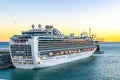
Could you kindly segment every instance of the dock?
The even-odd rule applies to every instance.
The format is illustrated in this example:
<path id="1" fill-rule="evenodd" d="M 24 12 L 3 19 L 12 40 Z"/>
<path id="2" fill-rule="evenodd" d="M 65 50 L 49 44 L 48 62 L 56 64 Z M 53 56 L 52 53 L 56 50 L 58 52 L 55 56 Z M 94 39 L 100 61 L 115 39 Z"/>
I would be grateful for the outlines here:
<path id="1" fill-rule="evenodd" d="M 97 48 L 95 52 L 93 53 L 96 54 L 103 54 L 105 52 L 100 50 L 100 46 L 99 41 L 94 41 Z"/>
<path id="2" fill-rule="evenodd" d="M 3 48 L 1 49 L 0 50 L 0 69 L 4 69 L 13 67 L 13 65 L 11 61 L 9 50 L 9 48 Z"/>

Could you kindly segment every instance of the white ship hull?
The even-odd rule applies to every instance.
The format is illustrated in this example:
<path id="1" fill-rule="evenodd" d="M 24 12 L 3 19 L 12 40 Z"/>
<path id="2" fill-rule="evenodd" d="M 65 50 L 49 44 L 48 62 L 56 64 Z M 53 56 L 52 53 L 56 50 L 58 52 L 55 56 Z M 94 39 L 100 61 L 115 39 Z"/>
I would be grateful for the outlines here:
<path id="1" fill-rule="evenodd" d="M 34 25 L 32 25 L 32 30 L 26 31 L 22 31 L 22 35 L 13 35 L 10 39 L 10 45 L 9 43 L 10 50 L 10 54 L 12 61 L 13 65 L 17 68 L 27 69 L 31 69 L 47 67 L 56 65 L 73 61 L 81 59 L 86 58 L 92 55 L 96 49 L 95 43 L 94 43 L 93 39 L 87 36 L 88 35 L 81 34 L 81 37 L 76 37 L 73 35 L 69 36 L 65 36 L 58 30 L 52 26 L 46 25 L 46 28 L 41 28 L 41 25 L 37 26 L 40 28 L 38 29 L 34 29 Z"/>
<path id="2" fill-rule="evenodd" d="M 40 59 L 40 64 L 35 63 L 37 64 L 17 64 L 13 65 L 17 68 L 28 69 L 30 69 L 41 68 L 53 66 L 64 63 L 66 63 L 77 60 L 82 59 L 89 57 L 93 54 L 96 49 L 96 48 L 92 51 L 82 52 L 70 54 L 66 55 L 56 56 L 50 59 L 45 58 L 47 59 Z"/>

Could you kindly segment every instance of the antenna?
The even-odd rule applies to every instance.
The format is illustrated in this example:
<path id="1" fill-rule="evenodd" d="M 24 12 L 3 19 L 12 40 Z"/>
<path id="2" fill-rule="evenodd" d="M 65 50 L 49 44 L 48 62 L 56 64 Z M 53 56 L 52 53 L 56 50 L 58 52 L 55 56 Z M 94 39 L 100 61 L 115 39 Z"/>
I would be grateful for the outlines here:
<path id="1" fill-rule="evenodd" d="M 89 28 L 89 37 L 91 37 L 91 28 Z"/>

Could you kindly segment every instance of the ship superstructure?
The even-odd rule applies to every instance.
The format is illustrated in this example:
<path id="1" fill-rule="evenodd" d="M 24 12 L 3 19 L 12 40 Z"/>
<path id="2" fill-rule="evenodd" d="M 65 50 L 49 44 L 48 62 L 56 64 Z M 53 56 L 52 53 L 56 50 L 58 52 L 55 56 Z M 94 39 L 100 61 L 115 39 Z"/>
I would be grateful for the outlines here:
<path id="1" fill-rule="evenodd" d="M 47 24 L 45 28 L 41 28 L 41 26 L 39 23 L 38 28 L 39 29 L 34 28 L 35 26 L 36 25 L 32 25 L 32 29 L 28 31 L 23 31 L 21 35 L 15 35 L 11 37 L 9 47 L 10 45 L 10 54 L 12 61 L 13 64 L 16 68 L 31 69 L 46 67 L 53 66 L 59 64 L 70 62 L 75 60 L 82 59 L 88 57 L 92 55 L 96 49 L 96 47 L 93 40 L 91 38 L 87 37 L 81 39 L 80 37 L 69 36 L 65 36 L 58 30 L 52 26 L 48 25 Z"/>

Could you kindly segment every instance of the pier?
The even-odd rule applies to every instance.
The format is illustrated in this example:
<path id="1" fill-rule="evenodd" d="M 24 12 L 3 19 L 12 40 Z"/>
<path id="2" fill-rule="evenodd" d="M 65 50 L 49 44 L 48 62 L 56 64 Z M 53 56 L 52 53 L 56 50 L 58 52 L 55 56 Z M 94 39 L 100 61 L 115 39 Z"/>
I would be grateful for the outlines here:
<path id="1" fill-rule="evenodd" d="M 0 49 L 0 69 L 4 69 L 8 68 L 13 67 L 13 65 L 11 61 L 9 50 L 8 48 L 2 48 L 4 49 Z"/>
<path id="2" fill-rule="evenodd" d="M 99 41 L 94 41 L 97 48 L 95 52 L 93 53 L 96 54 L 103 54 L 105 52 L 100 50 L 100 46 Z"/>

